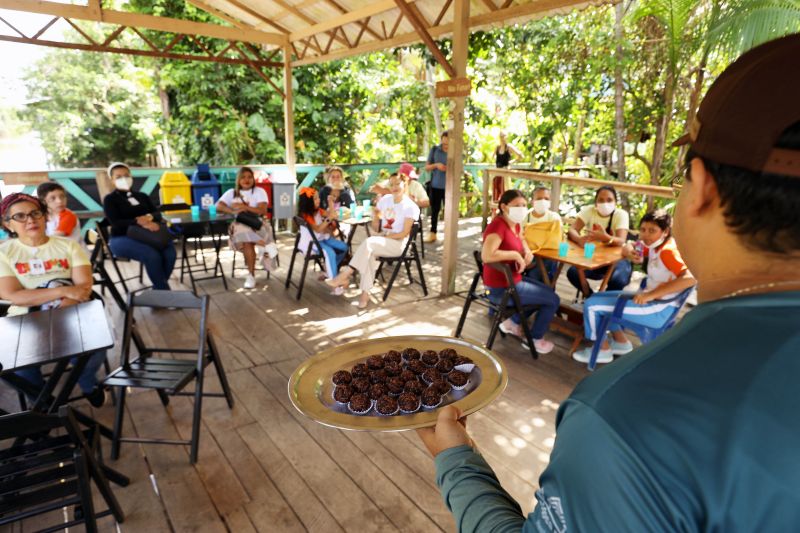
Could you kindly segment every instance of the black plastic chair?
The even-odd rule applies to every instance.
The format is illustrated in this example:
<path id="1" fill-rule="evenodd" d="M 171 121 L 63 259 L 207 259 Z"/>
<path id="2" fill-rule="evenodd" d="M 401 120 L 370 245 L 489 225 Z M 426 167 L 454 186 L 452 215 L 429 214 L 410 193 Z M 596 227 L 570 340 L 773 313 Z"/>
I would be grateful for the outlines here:
<path id="1" fill-rule="evenodd" d="M 425 258 L 425 250 L 424 231 L 423 218 L 422 211 L 420 211 L 420 215 L 417 222 L 419 229 L 418 233 L 420 244 L 420 252 L 423 259 Z"/>
<path id="2" fill-rule="evenodd" d="M 395 264 L 383 295 L 383 301 L 386 301 L 400 270 L 401 265 L 405 266 L 410 283 L 419 283 L 422 287 L 424 295 L 427 296 L 428 292 L 420 259 L 415 240 L 417 235 L 420 230 L 420 225 L 415 222 L 408 237 L 404 248 L 401 255 L 392 257 L 378 257 L 380 264 L 378 268 L 379 275 L 383 278 L 382 271 L 384 264 Z M 419 276 L 419 281 L 415 280 L 411 271 L 411 263 L 416 264 Z"/>
<path id="3" fill-rule="evenodd" d="M 0 417 L 0 447 L 6 448 L 0 451 L 0 526 L 74 505 L 73 519 L 67 522 L 60 522 L 42 531 L 55 531 L 83 524 L 87 532 L 98 532 L 97 519 L 111 514 L 118 523 L 124 522 L 124 514 L 109 485 L 109 479 L 121 486 L 127 486 L 130 480 L 103 464 L 100 448 L 100 436 L 96 426 L 81 431 L 70 407 L 63 405 L 55 415 L 29 411 Z M 93 482 L 107 508 L 99 512 L 95 510 L 92 494 Z M 65 433 L 57 437 L 48 435 L 55 430 L 61 430 Z"/>
<path id="4" fill-rule="evenodd" d="M 108 219 L 104 218 L 96 224 L 98 238 L 95 247 L 99 243 L 101 247 L 99 260 L 105 261 L 106 259 L 110 260 L 117 276 L 117 283 L 121 284 L 123 291 L 127 294 L 131 293 L 126 282 L 137 279 L 143 285 L 143 275 L 144 269 L 143 264 L 139 261 L 139 272 L 138 276 L 132 276 L 125 278 L 122 274 L 117 261 L 129 262 L 134 260 L 130 258 L 115 256 L 109 247 L 110 237 L 109 231 L 110 225 Z M 137 292 L 150 287 L 142 287 L 132 292 Z"/>
<path id="5" fill-rule="evenodd" d="M 485 288 L 478 286 L 483 284 L 483 262 L 479 251 L 473 251 L 473 256 L 477 267 L 477 271 L 470 286 L 458 324 L 454 333 L 454 337 L 460 337 L 471 305 L 474 301 L 493 311 L 493 318 L 488 339 L 486 343 L 486 348 L 491 349 L 498 332 L 503 336 L 503 332 L 499 330 L 499 325 L 509 317 L 515 314 L 525 317 L 529 312 L 537 310 L 540 306 L 522 306 L 514 285 L 512 271 L 508 265 L 501 263 L 490 263 L 486 265 L 503 272 L 507 281 L 507 289 L 498 305 L 489 299 L 488 292 Z M 526 319 L 519 321 L 532 357 L 538 360 L 538 355 Z"/>
<path id="6" fill-rule="evenodd" d="M 300 300 L 304 285 L 309 263 L 313 262 L 320 267 L 322 271 L 325 271 L 324 262 L 324 257 L 320 244 L 313 231 L 302 217 L 294 215 L 293 219 L 298 228 L 285 285 L 287 290 L 292 283 L 292 275 L 296 257 L 298 253 L 303 254 L 303 265 L 297 289 L 296 299 Z M 300 245 L 301 235 L 304 229 L 310 234 L 311 239 L 306 250 L 301 250 Z"/>
<path id="7" fill-rule="evenodd" d="M 202 397 L 225 397 L 229 407 L 233 407 L 234 401 L 215 342 L 207 327 L 209 295 L 199 297 L 188 291 L 171 291 L 149 290 L 141 293 L 129 295 L 123 335 L 123 340 L 120 360 L 121 366 L 104 379 L 104 384 L 118 389 L 117 405 L 112 442 L 111 458 L 118 459 L 121 442 L 139 442 L 190 445 L 190 460 L 193 465 L 197 461 L 202 403 Z M 194 396 L 194 405 L 191 440 L 175 440 L 152 438 L 123 438 L 122 433 L 127 388 L 143 388 L 156 390 L 165 407 L 172 395 Z M 193 348 L 150 348 L 145 346 L 137 332 L 133 317 L 135 309 L 144 307 L 162 309 L 199 309 L 201 314 L 199 323 L 198 346 Z M 204 371 L 209 364 L 213 364 L 224 393 L 204 393 Z M 152 357 L 157 353 L 196 354 L 195 359 L 181 359 Z M 139 357 L 131 361 L 131 340 L 136 344 Z M 194 392 L 184 392 L 185 387 L 195 381 Z"/>
<path id="8" fill-rule="evenodd" d="M 103 244 L 97 231 L 93 230 L 88 230 L 84 236 L 84 240 L 87 245 L 94 245 L 90 255 L 90 262 L 92 270 L 93 280 L 93 285 L 99 285 L 103 295 L 108 291 L 123 313 L 126 309 L 126 303 L 117 289 L 105 266 L 105 257 Z"/>

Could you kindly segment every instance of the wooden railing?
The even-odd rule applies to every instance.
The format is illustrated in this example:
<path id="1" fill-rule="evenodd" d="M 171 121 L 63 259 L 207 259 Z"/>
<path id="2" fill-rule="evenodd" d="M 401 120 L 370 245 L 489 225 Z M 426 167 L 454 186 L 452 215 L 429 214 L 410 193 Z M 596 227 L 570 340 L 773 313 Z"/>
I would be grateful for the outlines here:
<path id="1" fill-rule="evenodd" d="M 490 191 L 493 177 L 498 176 L 519 180 L 549 183 L 551 190 L 551 208 L 557 212 L 561 198 L 561 189 L 563 185 L 572 185 L 590 189 L 596 189 L 606 185 L 612 186 L 620 192 L 639 194 L 649 198 L 657 197 L 664 198 L 675 198 L 679 188 L 667 187 L 644 184 L 595 179 L 571 175 L 556 175 L 530 171 L 494 168 L 488 168 L 483 171 L 484 175 L 482 182 L 483 190 L 482 223 L 485 228 L 493 204 L 490 197 Z"/>

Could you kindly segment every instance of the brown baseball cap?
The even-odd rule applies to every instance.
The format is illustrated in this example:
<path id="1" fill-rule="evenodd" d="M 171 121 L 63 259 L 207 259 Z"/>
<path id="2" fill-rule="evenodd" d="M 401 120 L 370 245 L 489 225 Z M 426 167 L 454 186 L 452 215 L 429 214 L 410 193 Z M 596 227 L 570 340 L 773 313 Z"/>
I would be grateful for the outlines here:
<path id="1" fill-rule="evenodd" d="M 725 70 L 711 86 L 701 103 L 697 115 L 690 125 L 689 132 L 673 143 L 673 147 L 690 143 L 693 152 L 714 162 L 739 167 L 753 171 L 800 177 L 800 150 L 776 149 L 775 144 L 786 129 L 800 121 L 800 34 L 793 34 L 764 44 L 745 53 Z"/>

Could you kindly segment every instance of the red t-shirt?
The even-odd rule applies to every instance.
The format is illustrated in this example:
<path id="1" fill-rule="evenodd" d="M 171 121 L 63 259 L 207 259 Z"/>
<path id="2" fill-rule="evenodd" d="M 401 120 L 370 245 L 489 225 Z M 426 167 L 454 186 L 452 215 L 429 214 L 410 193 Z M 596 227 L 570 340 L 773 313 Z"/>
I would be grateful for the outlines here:
<path id="1" fill-rule="evenodd" d="M 520 234 L 520 224 L 516 225 L 515 230 L 511 229 L 502 216 L 496 216 L 487 226 L 483 234 L 484 241 L 489 234 L 498 234 L 501 239 L 499 250 L 508 251 L 516 251 L 524 255 L 523 243 Z M 484 264 L 483 271 L 484 286 L 492 288 L 506 288 L 508 285 L 504 273 Z M 515 284 L 521 281 L 522 277 L 517 271 L 517 266 L 515 262 L 511 261 L 504 261 L 511 267 L 513 274 L 513 280 Z"/>

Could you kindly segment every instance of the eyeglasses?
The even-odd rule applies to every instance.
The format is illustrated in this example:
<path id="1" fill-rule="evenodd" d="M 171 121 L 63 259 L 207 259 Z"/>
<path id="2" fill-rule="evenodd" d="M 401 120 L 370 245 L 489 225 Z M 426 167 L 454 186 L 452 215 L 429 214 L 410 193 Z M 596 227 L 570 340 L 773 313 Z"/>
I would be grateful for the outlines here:
<path id="1" fill-rule="evenodd" d="M 44 215 L 43 211 L 39 210 L 34 210 L 28 213 L 16 213 L 6 218 L 7 221 L 12 220 L 19 223 L 24 223 L 29 218 L 32 220 L 38 220 L 43 219 Z"/>

